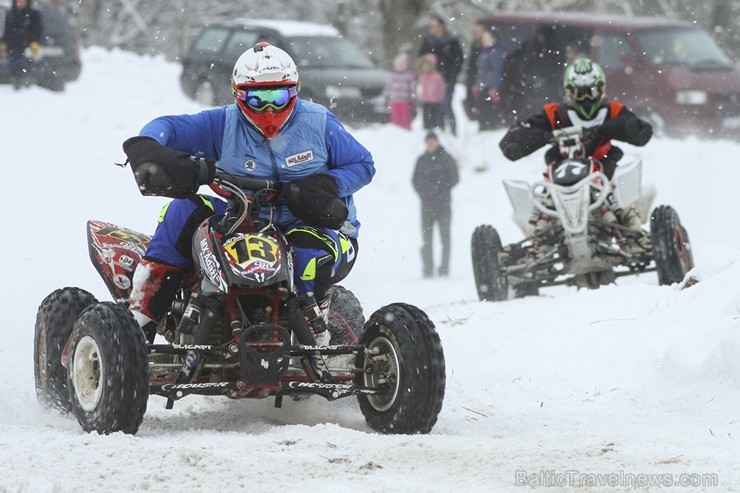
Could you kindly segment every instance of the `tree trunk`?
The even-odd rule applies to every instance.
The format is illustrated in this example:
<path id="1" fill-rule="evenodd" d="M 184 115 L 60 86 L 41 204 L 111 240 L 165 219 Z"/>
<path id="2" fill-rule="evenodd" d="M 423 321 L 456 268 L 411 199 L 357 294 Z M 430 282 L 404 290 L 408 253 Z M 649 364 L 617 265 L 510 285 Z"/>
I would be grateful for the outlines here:
<path id="1" fill-rule="evenodd" d="M 407 51 L 414 59 L 416 54 L 413 50 L 417 46 L 418 30 L 417 21 L 424 11 L 425 0 L 381 0 L 380 7 L 382 18 L 382 38 L 383 54 L 382 58 L 389 66 L 395 55 L 402 51 Z"/>

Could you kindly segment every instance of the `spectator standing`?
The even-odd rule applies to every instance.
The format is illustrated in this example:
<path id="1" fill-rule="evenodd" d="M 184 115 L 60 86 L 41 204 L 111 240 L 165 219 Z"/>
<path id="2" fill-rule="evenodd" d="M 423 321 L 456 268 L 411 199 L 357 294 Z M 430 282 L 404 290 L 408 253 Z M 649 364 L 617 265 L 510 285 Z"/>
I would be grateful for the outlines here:
<path id="1" fill-rule="evenodd" d="M 439 70 L 445 80 L 446 90 L 444 105 L 444 115 L 445 123 L 449 125 L 451 132 L 456 134 L 456 122 L 452 107 L 452 100 L 457 79 L 463 65 L 464 55 L 458 38 L 448 32 L 442 19 L 435 15 L 429 22 L 429 33 L 423 41 L 419 51 L 419 57 L 429 53 L 436 55 Z"/>
<path id="2" fill-rule="evenodd" d="M 500 110 L 500 95 L 499 91 L 502 83 L 505 52 L 498 42 L 498 34 L 492 29 L 485 29 L 481 39 L 481 49 L 478 60 L 478 95 L 477 100 L 479 128 L 481 131 L 494 129 L 502 125 Z"/>
<path id="3" fill-rule="evenodd" d="M 416 75 L 410 68 L 410 59 L 408 55 L 404 54 L 400 54 L 394 60 L 393 70 L 389 74 L 387 85 L 385 91 L 385 95 L 390 107 L 390 122 L 408 130 L 411 128 L 411 122 L 413 118 L 413 110 L 416 103 Z"/>
<path id="4" fill-rule="evenodd" d="M 429 53 L 421 57 L 419 64 L 418 100 L 422 107 L 423 119 L 423 128 L 427 130 L 444 127 L 444 118 L 445 82 L 443 77 L 437 69 L 437 60 L 434 54 Z"/>
<path id="5" fill-rule="evenodd" d="M 412 183 L 421 200 L 421 224 L 423 244 L 421 251 L 424 278 L 432 277 L 434 273 L 433 238 L 434 224 L 438 225 L 442 246 L 441 260 L 438 271 L 439 275 L 445 277 L 449 274 L 451 207 L 451 189 L 457 184 L 459 179 L 456 162 L 448 152 L 439 144 L 438 137 L 434 132 L 429 132 L 425 138 L 426 151 L 418 158 L 413 175 Z"/>
<path id="6" fill-rule="evenodd" d="M 2 41 L 0 45 L 0 56 L 4 55 L 8 57 L 9 71 L 15 89 L 30 85 L 33 81 L 33 76 L 34 63 L 38 58 L 40 54 L 41 23 L 40 14 L 31 5 L 31 0 L 13 0 L 12 7 L 6 15 Z"/>
<path id="7" fill-rule="evenodd" d="M 467 115 L 472 120 L 477 120 L 478 116 L 478 111 L 476 106 L 474 94 L 478 83 L 478 60 L 481 49 L 481 40 L 483 33 L 486 29 L 486 25 L 481 21 L 477 21 L 473 27 L 472 36 L 472 40 L 467 61 L 466 78 L 466 98 L 463 105 Z"/>

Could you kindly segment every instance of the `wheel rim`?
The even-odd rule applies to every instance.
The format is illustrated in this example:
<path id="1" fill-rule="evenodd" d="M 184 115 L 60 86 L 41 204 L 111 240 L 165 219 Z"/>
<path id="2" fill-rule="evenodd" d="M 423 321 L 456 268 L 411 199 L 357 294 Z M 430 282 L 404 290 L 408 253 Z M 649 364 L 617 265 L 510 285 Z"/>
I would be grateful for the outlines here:
<path id="1" fill-rule="evenodd" d="M 377 388 L 383 386 L 387 386 L 387 391 L 380 394 L 369 395 L 368 400 L 372 407 L 381 412 L 386 411 L 391 408 L 395 401 L 399 390 L 399 358 L 395 347 L 391 341 L 384 337 L 377 337 L 367 346 L 371 372 L 365 373 L 363 378 L 365 386 L 371 388 Z"/>
<path id="2" fill-rule="evenodd" d="M 102 392 L 102 388 L 101 384 L 104 380 L 103 366 L 98 345 L 94 339 L 88 336 L 84 336 L 78 343 L 75 349 L 74 354 L 72 370 L 72 379 L 75 395 L 79 404 L 83 410 L 89 412 L 95 409 L 100 400 Z"/>
<path id="3" fill-rule="evenodd" d="M 683 233 L 680 227 L 676 227 L 676 232 L 678 240 L 679 251 L 679 255 L 682 268 L 684 274 L 688 272 L 690 263 L 689 260 L 688 253 L 686 249 L 684 240 Z"/>

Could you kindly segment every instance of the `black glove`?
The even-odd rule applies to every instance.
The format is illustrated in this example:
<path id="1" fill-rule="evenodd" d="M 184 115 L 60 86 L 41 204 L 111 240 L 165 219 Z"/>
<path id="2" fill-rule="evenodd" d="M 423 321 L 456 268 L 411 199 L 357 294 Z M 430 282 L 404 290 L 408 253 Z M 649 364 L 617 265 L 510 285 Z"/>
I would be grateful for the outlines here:
<path id="1" fill-rule="evenodd" d="M 503 153 L 505 157 L 512 161 L 515 161 L 523 157 L 524 157 L 525 153 L 523 149 L 521 144 L 517 142 L 510 142 L 505 144 L 502 148 Z"/>
<path id="2" fill-rule="evenodd" d="M 186 153 L 164 147 L 152 138 L 138 136 L 127 139 L 123 144 L 123 149 L 127 156 L 133 170 L 135 179 L 142 194 L 180 198 L 196 193 L 200 185 L 211 183 L 215 175 L 215 160 L 195 159 Z"/>
<path id="3" fill-rule="evenodd" d="M 551 137 L 551 133 L 542 129 L 519 125 L 514 125 L 506 134 L 499 143 L 499 146 L 505 156 L 510 160 L 515 161 L 529 155 L 542 147 L 548 143 Z"/>
<path id="4" fill-rule="evenodd" d="M 334 178 L 325 174 L 317 174 L 293 182 L 283 183 L 281 191 L 275 202 L 278 205 L 287 205 L 290 211 L 298 218 L 312 225 L 334 229 L 340 229 L 347 217 L 349 212 L 347 206 L 338 196 L 338 184 Z"/>

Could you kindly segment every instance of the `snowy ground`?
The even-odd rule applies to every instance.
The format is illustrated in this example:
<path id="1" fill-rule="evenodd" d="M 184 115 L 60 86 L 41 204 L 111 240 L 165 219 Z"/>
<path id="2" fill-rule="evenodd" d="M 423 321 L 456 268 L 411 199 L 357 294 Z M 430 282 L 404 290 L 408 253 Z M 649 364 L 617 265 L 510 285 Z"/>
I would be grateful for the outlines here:
<path id="1" fill-rule="evenodd" d="M 453 257 L 450 279 L 421 280 L 418 202 L 409 185 L 415 159 L 423 150 L 423 131 L 381 127 L 359 129 L 353 133 L 373 152 L 378 170 L 375 181 L 356 196 L 363 225 L 359 263 L 345 284 L 361 298 L 367 315 L 388 302 L 405 301 L 425 309 L 440 331 L 447 362 L 447 394 L 437 425 L 428 436 L 381 436 L 368 429 L 354 400 L 327 403 L 319 398 L 274 409 L 271 402 L 188 397 L 167 412 L 162 398 L 152 397 L 138 435 L 85 435 L 74 419 L 40 412 L 33 391 L 32 340 L 36 310 L 43 297 L 56 288 L 73 285 L 110 299 L 87 256 L 85 220 L 97 218 L 150 233 L 164 199 L 140 197 L 129 170 L 112 165 L 125 159 L 120 144 L 153 117 L 202 109 L 182 95 L 178 84 L 179 67 L 161 60 L 90 48 L 84 52 L 82 77 L 60 95 L 36 88 L 20 92 L 0 86 L 3 118 L 0 124 L 5 188 L 0 298 L 5 320 L 0 357 L 0 491 L 279 491 L 287 488 L 326 492 L 345 491 L 473 492 L 518 491 L 544 483 L 533 491 L 597 491 L 630 489 L 619 485 L 658 483 L 642 490 L 666 491 L 686 473 L 695 481 L 717 479 L 719 486 L 677 488 L 681 491 L 740 491 L 740 321 L 740 230 L 736 223 L 739 143 L 656 139 L 643 149 L 624 146 L 628 159 L 644 159 L 644 181 L 657 185 L 657 202 L 675 206 L 692 238 L 700 283 L 688 290 L 659 286 L 653 272 L 594 291 L 552 288 L 539 297 L 492 304 L 477 302 L 469 253 L 470 236 L 477 224 L 493 223 L 506 243 L 520 239 L 501 182 L 503 178 L 535 179 L 541 170 L 542 151 L 517 164 L 504 161 L 497 146 L 501 131 L 482 135 L 462 123 L 459 137 L 442 136 L 444 143 L 460 161 L 461 182 L 454 192 Z"/>

